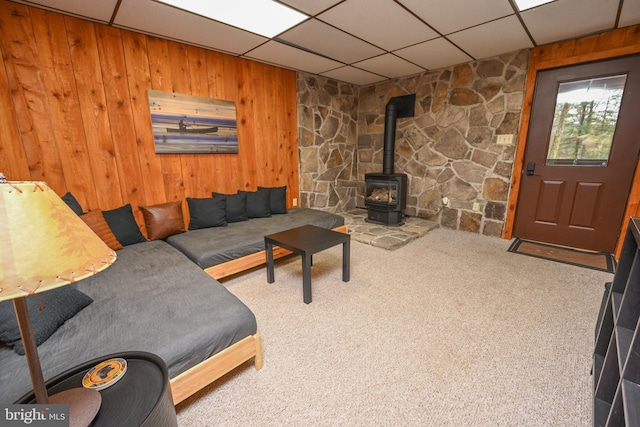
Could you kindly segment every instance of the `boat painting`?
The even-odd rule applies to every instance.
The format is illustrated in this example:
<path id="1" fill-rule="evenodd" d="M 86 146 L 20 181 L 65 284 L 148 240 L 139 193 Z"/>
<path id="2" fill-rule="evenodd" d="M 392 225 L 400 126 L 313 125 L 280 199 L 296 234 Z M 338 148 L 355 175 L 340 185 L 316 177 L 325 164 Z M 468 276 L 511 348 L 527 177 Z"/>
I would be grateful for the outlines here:
<path id="1" fill-rule="evenodd" d="M 194 125 L 185 124 L 184 120 L 180 120 L 178 124 L 178 129 L 172 128 L 166 128 L 167 132 L 172 133 L 181 133 L 185 134 L 198 133 L 214 133 L 218 131 L 218 126 L 200 128 L 202 127 L 189 127 Z"/>
<path id="2" fill-rule="evenodd" d="M 149 90 L 148 95 L 156 154 L 164 154 L 238 153 L 237 125 L 235 104 L 230 101 L 159 91 Z"/>

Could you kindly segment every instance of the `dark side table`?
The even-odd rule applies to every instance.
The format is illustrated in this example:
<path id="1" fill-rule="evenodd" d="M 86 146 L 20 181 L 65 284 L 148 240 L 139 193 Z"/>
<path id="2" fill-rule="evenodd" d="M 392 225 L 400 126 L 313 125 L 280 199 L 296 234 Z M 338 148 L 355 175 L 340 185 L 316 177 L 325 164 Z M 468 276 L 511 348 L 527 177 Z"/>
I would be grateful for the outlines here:
<path id="1" fill-rule="evenodd" d="M 303 282 L 303 301 L 307 304 L 312 303 L 311 277 L 312 255 L 316 253 L 339 244 L 343 244 L 343 259 L 342 280 L 347 283 L 350 279 L 350 236 L 351 235 L 312 225 L 303 226 L 265 236 L 265 246 L 267 257 L 267 283 L 274 283 L 274 266 L 273 245 L 279 246 L 301 256 L 302 260 Z"/>
<path id="2" fill-rule="evenodd" d="M 127 362 L 127 370 L 123 377 L 111 386 L 100 391 L 102 399 L 100 409 L 90 426 L 95 427 L 109 426 L 114 427 L 177 427 L 177 419 L 169 384 L 168 372 L 164 361 L 157 356 L 147 352 L 127 352 L 104 356 L 73 368 L 47 381 L 47 390 L 49 395 L 73 388 L 82 387 L 82 379 L 86 372 L 101 362 L 113 358 L 124 358 Z M 35 403 L 34 393 L 29 393 L 15 403 L 22 404 Z"/>

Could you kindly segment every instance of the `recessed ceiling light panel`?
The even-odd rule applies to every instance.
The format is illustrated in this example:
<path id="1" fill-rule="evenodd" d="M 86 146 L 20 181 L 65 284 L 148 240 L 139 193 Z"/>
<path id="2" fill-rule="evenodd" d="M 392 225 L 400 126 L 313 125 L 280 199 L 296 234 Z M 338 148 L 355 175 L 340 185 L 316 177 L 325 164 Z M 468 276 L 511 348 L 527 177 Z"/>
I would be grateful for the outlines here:
<path id="1" fill-rule="evenodd" d="M 519 10 L 522 11 L 555 1 L 556 0 L 514 0 Z"/>
<path id="2" fill-rule="evenodd" d="M 156 0 L 156 1 L 221 22 L 270 38 L 283 32 L 308 18 L 307 16 L 279 3 L 269 0 L 233 0 L 212 2 L 199 0 Z"/>

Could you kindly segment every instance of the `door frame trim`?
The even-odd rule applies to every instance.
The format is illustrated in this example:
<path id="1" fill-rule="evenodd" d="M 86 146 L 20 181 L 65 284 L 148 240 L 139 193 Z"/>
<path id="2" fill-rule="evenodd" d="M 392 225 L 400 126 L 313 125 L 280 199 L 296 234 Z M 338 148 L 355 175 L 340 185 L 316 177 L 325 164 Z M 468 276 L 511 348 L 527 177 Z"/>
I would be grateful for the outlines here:
<path id="1" fill-rule="evenodd" d="M 585 37 L 547 45 L 531 49 L 522 111 L 513 168 L 505 223 L 502 234 L 502 238 L 510 240 L 513 236 L 513 231 L 524 163 L 524 159 L 535 86 L 538 72 L 548 69 L 591 62 L 640 53 L 640 24 Z M 625 211 L 624 218 L 628 218 L 637 215 L 640 204 L 640 168 L 636 166 L 633 182 Z M 623 221 L 619 236 L 615 254 L 617 259 L 620 252 L 624 234 L 628 225 L 628 221 Z"/>

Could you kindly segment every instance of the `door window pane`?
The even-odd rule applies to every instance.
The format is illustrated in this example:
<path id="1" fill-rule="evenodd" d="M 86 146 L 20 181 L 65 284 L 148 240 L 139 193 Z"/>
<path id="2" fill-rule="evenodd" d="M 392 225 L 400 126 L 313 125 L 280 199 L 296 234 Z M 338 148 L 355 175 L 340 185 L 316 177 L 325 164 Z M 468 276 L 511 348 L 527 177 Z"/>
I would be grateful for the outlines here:
<path id="1" fill-rule="evenodd" d="M 572 82 L 560 83 L 558 91 L 552 130 L 546 162 L 547 165 L 606 166 L 608 162 L 626 78 L 626 75 L 620 75 Z"/>

